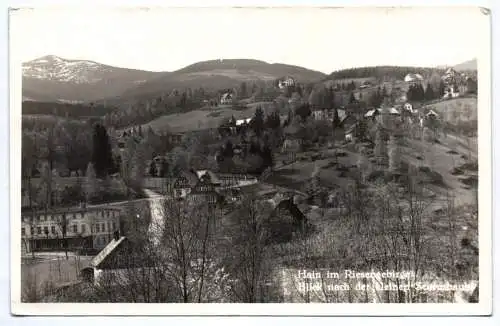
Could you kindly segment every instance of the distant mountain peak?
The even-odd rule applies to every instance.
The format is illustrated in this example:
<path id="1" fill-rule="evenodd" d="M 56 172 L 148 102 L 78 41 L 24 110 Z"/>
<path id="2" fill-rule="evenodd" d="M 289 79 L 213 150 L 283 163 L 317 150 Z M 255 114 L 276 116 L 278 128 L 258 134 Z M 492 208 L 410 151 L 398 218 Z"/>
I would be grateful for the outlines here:
<path id="1" fill-rule="evenodd" d="M 23 90 L 30 94 L 29 98 L 51 98 L 55 101 L 67 100 L 72 101 L 93 100 L 118 95 L 127 89 L 142 83 L 158 73 L 115 67 L 88 60 L 70 59 L 63 58 L 56 55 L 50 54 L 32 60 L 22 64 L 23 82 Z M 42 96 L 32 96 L 32 94 L 39 94 Z"/>
<path id="2" fill-rule="evenodd" d="M 456 70 L 459 71 L 477 70 L 477 60 L 478 59 L 474 58 L 473 59 L 463 62 L 452 67 Z"/>

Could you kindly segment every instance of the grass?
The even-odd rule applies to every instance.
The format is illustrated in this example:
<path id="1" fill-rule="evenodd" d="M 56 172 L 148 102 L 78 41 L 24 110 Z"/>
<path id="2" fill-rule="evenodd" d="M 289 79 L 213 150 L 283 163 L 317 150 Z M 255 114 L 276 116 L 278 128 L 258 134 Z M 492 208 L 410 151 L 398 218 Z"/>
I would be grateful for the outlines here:
<path id="1" fill-rule="evenodd" d="M 251 117 L 255 112 L 253 108 L 249 108 L 245 110 L 234 110 L 230 105 L 225 107 L 218 107 L 214 109 L 214 111 L 200 109 L 184 113 L 171 114 L 162 116 L 142 126 L 144 128 L 151 127 L 153 130 L 158 131 L 185 132 L 213 128 L 217 128 L 224 119 L 229 119 L 233 116 L 237 119 L 241 119 Z"/>
<path id="2" fill-rule="evenodd" d="M 477 120 L 477 116 L 478 108 L 477 98 L 471 97 L 465 97 L 463 98 L 458 98 L 442 101 L 428 105 L 423 108 L 433 108 L 441 117 L 445 122 L 455 123 L 459 120 L 466 121 L 473 120 Z M 470 117 L 468 114 L 469 111 Z"/>

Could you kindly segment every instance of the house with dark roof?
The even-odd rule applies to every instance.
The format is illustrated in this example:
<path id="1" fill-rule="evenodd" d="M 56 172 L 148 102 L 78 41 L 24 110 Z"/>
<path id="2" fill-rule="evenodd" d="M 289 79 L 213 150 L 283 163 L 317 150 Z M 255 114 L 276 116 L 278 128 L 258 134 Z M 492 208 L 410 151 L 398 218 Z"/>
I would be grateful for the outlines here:
<path id="1" fill-rule="evenodd" d="M 138 273 L 142 273 L 146 270 L 153 268 L 155 264 L 154 260 L 147 254 L 144 248 L 124 236 L 120 236 L 118 232 L 115 232 L 114 237 L 105 248 L 100 251 L 98 255 L 93 258 L 90 264 L 92 271 L 92 275 L 86 276 L 96 284 L 102 284 L 112 280 L 114 282 L 122 280 L 125 281 Z"/>

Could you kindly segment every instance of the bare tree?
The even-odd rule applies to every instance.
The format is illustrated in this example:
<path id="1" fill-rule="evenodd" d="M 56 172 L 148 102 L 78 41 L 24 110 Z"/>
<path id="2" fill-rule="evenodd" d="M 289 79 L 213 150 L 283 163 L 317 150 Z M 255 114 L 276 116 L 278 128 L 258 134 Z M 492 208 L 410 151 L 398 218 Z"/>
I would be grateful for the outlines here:
<path id="1" fill-rule="evenodd" d="M 241 206 L 236 211 L 234 225 L 232 231 L 231 254 L 230 259 L 234 265 L 231 269 L 233 277 L 236 279 L 231 288 L 233 293 L 238 301 L 250 303 L 259 302 L 262 298 L 261 286 L 265 278 L 266 250 L 266 245 L 269 239 L 270 235 L 266 226 L 266 219 L 270 213 L 270 208 L 264 203 L 260 202 L 255 198 L 248 197 L 243 199 Z"/>
<path id="2" fill-rule="evenodd" d="M 68 243 L 67 234 L 69 225 L 69 217 L 70 216 L 65 213 L 63 213 L 57 221 L 57 224 L 62 237 L 62 241 L 65 253 L 65 256 L 67 260 L 68 258 Z"/>

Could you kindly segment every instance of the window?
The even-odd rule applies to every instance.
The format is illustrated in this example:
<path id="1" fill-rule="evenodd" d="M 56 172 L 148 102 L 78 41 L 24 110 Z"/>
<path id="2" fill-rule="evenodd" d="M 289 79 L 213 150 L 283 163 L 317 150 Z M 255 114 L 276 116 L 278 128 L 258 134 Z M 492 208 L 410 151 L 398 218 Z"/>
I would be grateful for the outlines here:
<path id="1" fill-rule="evenodd" d="M 101 228 L 102 232 L 104 232 L 106 231 L 106 225 L 104 222 L 102 225 L 102 230 Z"/>
<path id="2" fill-rule="evenodd" d="M 82 234 L 86 232 L 86 228 L 85 224 L 82 224 L 81 226 L 81 230 Z"/>
<path id="3" fill-rule="evenodd" d="M 95 231 L 96 233 L 100 232 L 100 224 L 96 224 L 95 227 Z"/>
<path id="4" fill-rule="evenodd" d="M 111 227 L 111 223 L 109 221 L 107 224 L 108 232 L 112 232 L 113 231 Z"/>
<path id="5" fill-rule="evenodd" d="M 116 224 L 113 220 L 112 224 L 113 230 L 116 230 Z"/>
<path id="6" fill-rule="evenodd" d="M 48 235 L 49 233 L 49 231 L 48 226 L 45 226 L 44 229 L 44 234 Z"/>
<path id="7" fill-rule="evenodd" d="M 40 215 L 40 221 L 44 221 L 45 220 L 45 216 L 44 215 Z"/>
<path id="8" fill-rule="evenodd" d="M 22 236 L 25 236 L 26 235 L 26 231 L 24 227 L 21 229 Z"/>
<path id="9" fill-rule="evenodd" d="M 78 233 L 78 227 L 75 223 L 73 226 L 73 233 L 76 233 L 74 234 Z"/>
<path id="10" fill-rule="evenodd" d="M 109 218 L 110 216 L 110 211 L 108 211 L 110 210 L 106 211 L 106 217 Z"/>
<path id="11" fill-rule="evenodd" d="M 51 232 L 52 234 L 56 234 L 56 230 L 55 226 L 51 226 Z"/>
<path id="12" fill-rule="evenodd" d="M 77 217 L 75 212 L 73 215 L 73 219 L 76 219 Z"/>

